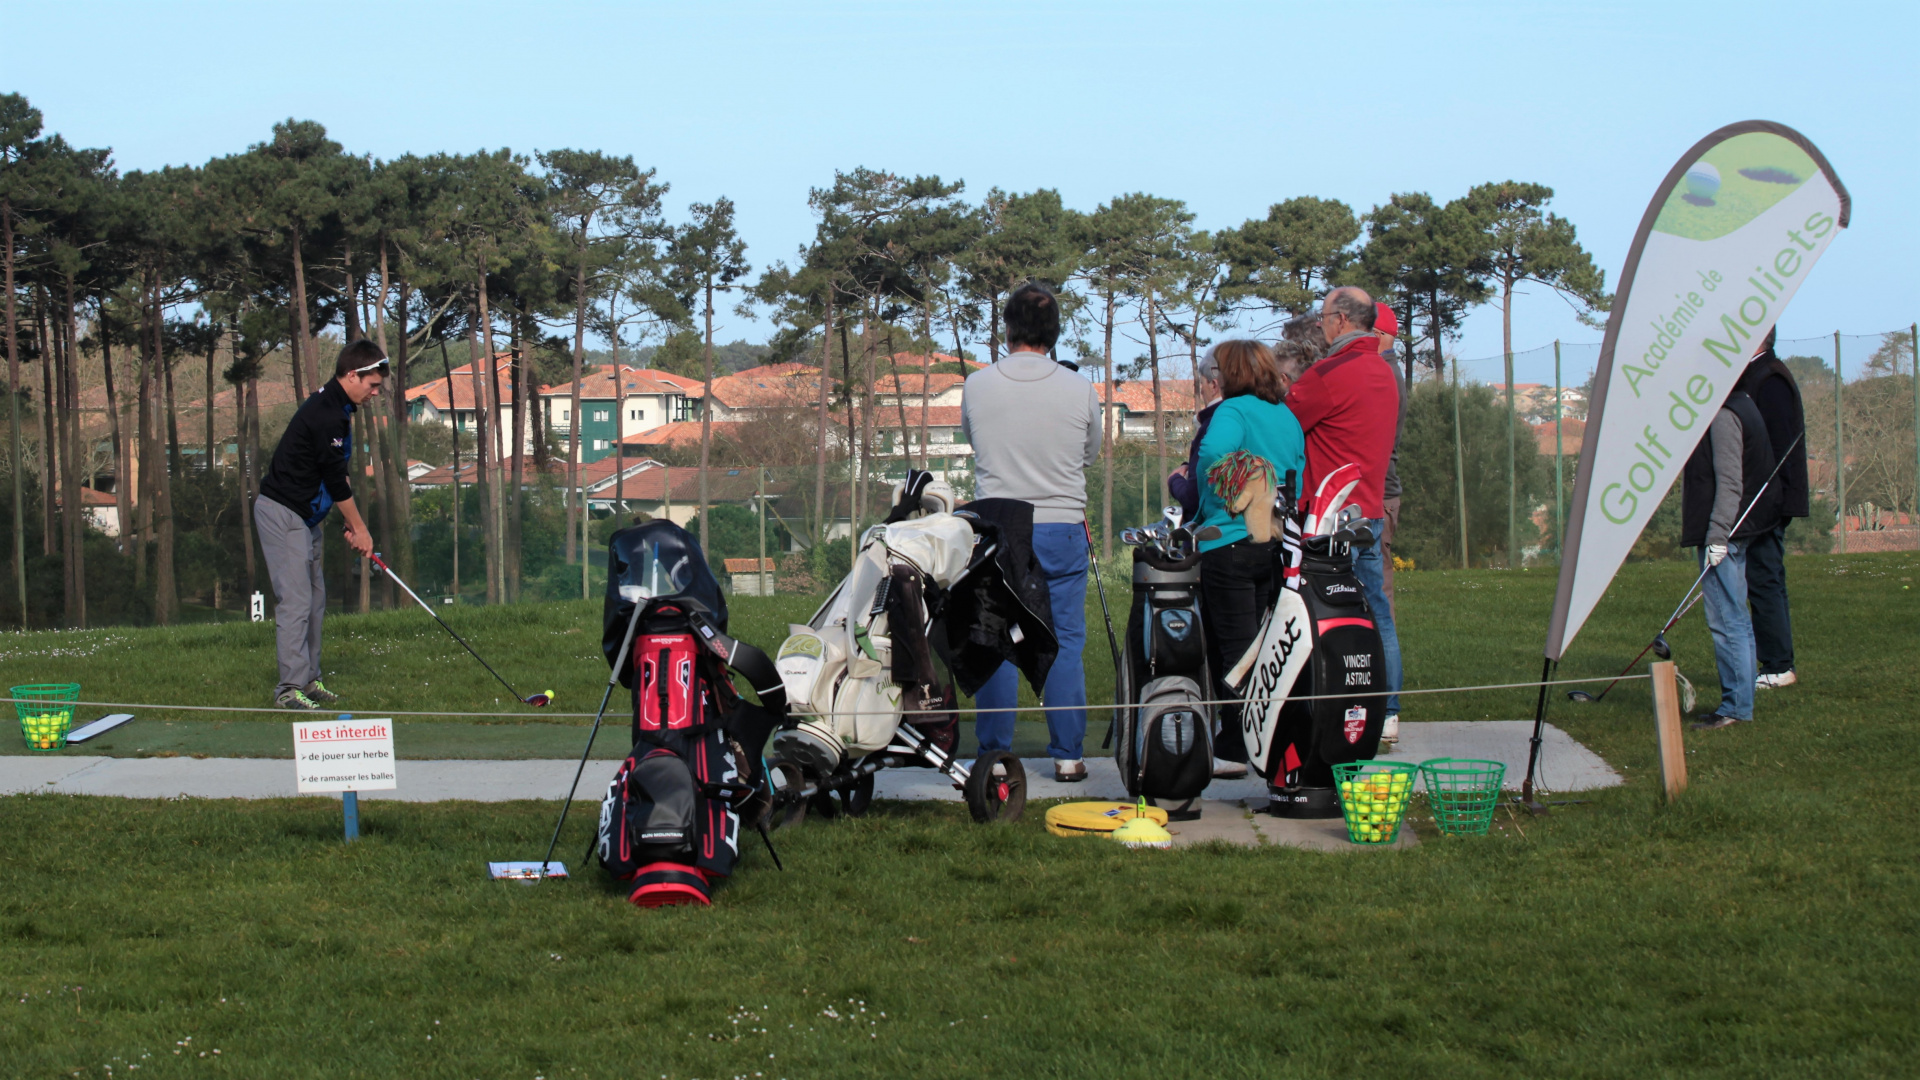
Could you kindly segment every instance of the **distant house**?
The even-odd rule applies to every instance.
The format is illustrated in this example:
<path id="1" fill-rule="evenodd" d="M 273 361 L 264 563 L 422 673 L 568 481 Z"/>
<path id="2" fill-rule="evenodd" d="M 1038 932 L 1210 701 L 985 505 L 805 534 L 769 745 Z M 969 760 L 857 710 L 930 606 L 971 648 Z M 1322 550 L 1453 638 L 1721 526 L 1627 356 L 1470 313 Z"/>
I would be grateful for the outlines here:
<path id="1" fill-rule="evenodd" d="M 451 370 L 451 380 L 443 377 L 409 388 L 406 394 L 410 422 L 418 423 L 439 423 L 471 435 L 477 433 L 476 388 L 485 386 L 484 367 L 477 378 L 472 363 Z M 516 403 L 511 380 L 511 354 L 502 353 L 495 357 L 497 399 L 500 405 L 502 431 L 510 433 L 513 429 L 513 411 Z"/>
<path id="2" fill-rule="evenodd" d="M 629 435 L 659 426 L 698 418 L 703 392 L 703 382 L 671 373 L 622 365 L 616 373 L 614 364 L 596 366 L 581 379 L 581 462 L 595 462 L 614 453 L 617 445 Z M 544 417 L 549 429 L 555 433 L 554 456 L 569 458 L 573 423 L 572 382 L 543 387 L 540 392 Z"/>
<path id="3" fill-rule="evenodd" d="M 773 595 L 777 590 L 774 559 L 768 558 L 763 561 L 757 558 L 730 558 L 724 560 L 725 571 L 729 574 L 731 589 L 735 595 L 748 596 Z"/>

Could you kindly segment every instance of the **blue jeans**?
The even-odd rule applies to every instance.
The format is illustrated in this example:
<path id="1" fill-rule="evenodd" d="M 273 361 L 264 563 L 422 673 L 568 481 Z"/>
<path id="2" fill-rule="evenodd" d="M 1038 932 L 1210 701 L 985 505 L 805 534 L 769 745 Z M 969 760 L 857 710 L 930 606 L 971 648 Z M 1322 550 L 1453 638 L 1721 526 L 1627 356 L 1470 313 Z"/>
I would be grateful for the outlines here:
<path id="1" fill-rule="evenodd" d="M 1043 705 L 1074 707 L 1045 713 L 1050 737 L 1048 752 L 1056 761 L 1081 759 L 1086 729 L 1086 692 L 1082 653 L 1086 635 L 1085 612 L 1088 560 L 1086 535 L 1081 524 L 1040 523 L 1033 527 L 1033 548 L 1049 587 L 1052 620 L 1059 649 L 1041 694 Z M 1003 664 L 976 695 L 975 733 L 981 750 L 1011 750 L 1018 690 L 1018 671 L 1011 662 Z"/>
<path id="2" fill-rule="evenodd" d="M 1747 542 L 1729 542 L 1727 555 L 1718 566 L 1705 573 L 1703 584 L 1706 618 L 1714 643 L 1715 658 L 1722 690 L 1721 703 L 1716 711 L 1719 715 L 1744 720 L 1752 720 L 1757 670 L 1753 625 L 1748 611 L 1747 568 Z M 1698 565 L 1705 568 L 1705 551 L 1702 547 Z"/>
<path id="3" fill-rule="evenodd" d="M 1354 572 L 1364 588 L 1382 644 L 1388 693 L 1385 709 L 1388 715 L 1397 714 L 1400 709 L 1399 692 L 1402 687 L 1402 663 L 1392 607 L 1385 592 L 1385 570 L 1380 545 L 1377 541 L 1365 548 L 1355 549 L 1353 559 Z M 1384 519 L 1370 519 L 1374 535 L 1382 535 Z"/>

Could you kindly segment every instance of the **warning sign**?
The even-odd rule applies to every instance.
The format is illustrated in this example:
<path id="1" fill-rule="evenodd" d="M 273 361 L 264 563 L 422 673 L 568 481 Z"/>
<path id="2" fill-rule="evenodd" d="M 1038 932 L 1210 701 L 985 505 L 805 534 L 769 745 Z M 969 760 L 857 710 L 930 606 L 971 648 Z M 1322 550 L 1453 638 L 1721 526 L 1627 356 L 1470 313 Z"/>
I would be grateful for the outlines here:
<path id="1" fill-rule="evenodd" d="M 300 794 L 396 789 L 397 785 L 392 719 L 343 719 L 331 721 L 293 723 L 297 786 Z"/>

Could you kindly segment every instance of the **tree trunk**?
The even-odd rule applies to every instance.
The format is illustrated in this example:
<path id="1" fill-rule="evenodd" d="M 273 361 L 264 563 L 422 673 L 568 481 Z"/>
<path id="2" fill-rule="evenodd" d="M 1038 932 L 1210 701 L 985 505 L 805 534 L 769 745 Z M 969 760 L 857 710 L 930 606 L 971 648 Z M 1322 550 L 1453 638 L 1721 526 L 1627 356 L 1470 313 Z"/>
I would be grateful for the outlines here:
<path id="1" fill-rule="evenodd" d="M 79 342 L 75 288 L 70 275 L 67 280 L 65 317 L 66 335 L 66 393 L 69 409 L 72 413 L 68 451 L 70 467 L 69 486 L 72 492 L 70 538 L 70 558 L 77 611 L 77 626 L 83 628 L 88 624 L 86 597 L 85 539 L 87 534 L 87 513 L 81 497 L 80 474 L 90 465 L 91 453 L 83 434 L 79 394 Z"/>
<path id="2" fill-rule="evenodd" d="M 713 275 L 708 273 L 704 286 L 705 297 L 704 330 L 704 389 L 702 409 L 700 459 L 700 470 L 698 479 L 699 515 L 699 538 L 703 551 L 709 551 L 709 476 L 711 433 L 713 406 L 712 386 L 713 382 Z"/>
<path id="3" fill-rule="evenodd" d="M 179 439 L 178 414 L 171 363 L 163 363 L 162 370 L 163 374 L 168 448 L 169 477 L 184 477 L 186 473 Z"/>
<path id="4" fill-rule="evenodd" d="M 566 523 L 565 560 L 571 566 L 576 558 L 576 513 L 585 514 L 584 493 L 581 482 L 580 421 L 582 381 L 584 376 L 584 336 L 587 301 L 586 274 L 588 251 L 586 236 L 587 222 L 582 221 L 578 264 L 575 269 L 575 287 L 576 295 L 572 357 L 573 382 L 570 393 L 569 451 L 566 489 L 564 501 Z M 588 581 L 584 566 L 586 556 L 584 530 L 577 550 L 583 565 L 582 599 L 588 598 Z M 623 386 L 616 357 L 614 368 L 615 387 Z M 619 332 L 616 323 L 611 332 L 616 338 Z"/>
<path id="5" fill-rule="evenodd" d="M 863 352 L 865 359 L 864 385 L 862 395 L 859 485 L 855 492 L 854 545 L 858 545 L 859 525 L 864 518 L 866 499 L 873 469 L 874 438 L 875 386 L 877 378 L 877 364 L 876 349 L 878 338 L 873 326 L 876 316 L 877 299 L 869 297 L 863 305 Z"/>
<path id="6" fill-rule="evenodd" d="M 118 544 L 122 552 L 129 552 L 128 533 L 131 522 L 129 490 L 130 476 L 127 450 L 124 445 L 120 407 L 114 378 L 111 351 L 111 328 L 108 320 L 105 297 L 99 299 L 100 325 L 99 337 L 101 342 L 104 384 L 112 449 L 115 465 L 115 499 L 119 533 Z"/>
<path id="7" fill-rule="evenodd" d="M 824 542 L 830 522 L 826 514 L 827 458 L 830 427 L 830 377 L 831 343 L 834 325 L 833 310 L 833 289 L 829 287 L 826 298 L 819 374 L 815 497 L 813 503 L 814 526 L 812 540 L 814 544 Z"/>
<path id="8" fill-rule="evenodd" d="M 1163 401 L 1157 345 L 1157 307 L 1153 293 L 1149 291 L 1147 297 L 1149 355 L 1154 403 L 1154 417 L 1160 502 L 1165 505 L 1169 500 L 1165 413 Z"/>
<path id="9" fill-rule="evenodd" d="M 901 449 L 906 466 L 911 467 L 912 463 L 911 455 L 907 448 L 910 431 L 904 399 L 904 389 L 897 361 L 897 349 L 890 329 L 887 334 L 887 349 L 889 356 L 889 366 L 894 381 L 897 413 L 900 426 Z M 923 379 L 923 391 L 925 386 Z"/>
<path id="10" fill-rule="evenodd" d="M 206 434 L 205 449 L 205 471 L 209 477 L 213 476 L 215 465 L 215 414 L 214 410 L 216 358 L 220 336 L 215 336 L 206 353 L 204 412 Z"/>
<path id="11" fill-rule="evenodd" d="M 79 418 L 75 412 L 75 372 L 72 278 L 65 276 L 65 309 L 51 327 L 53 350 L 50 360 L 54 367 L 57 443 L 56 453 L 59 467 L 60 544 L 62 551 L 64 614 L 67 626 L 78 629 L 84 625 L 83 603 L 79 590 L 80 539 L 84 530 L 78 526 L 81 516 L 77 461 L 75 451 Z"/>
<path id="12" fill-rule="evenodd" d="M 508 596 L 511 601 L 518 602 L 521 595 L 521 570 L 522 516 L 524 508 L 524 461 L 527 450 L 525 438 L 527 413 L 526 376 L 529 368 L 524 355 L 528 339 L 524 332 L 526 320 L 523 316 L 511 320 L 513 338 L 509 363 L 509 372 L 513 406 L 512 429 L 510 441 L 510 494 L 504 551 L 509 587 Z"/>
<path id="13" fill-rule="evenodd" d="M 29 628 L 24 561 L 24 495 L 22 481 L 22 442 L 20 436 L 20 373 L 18 351 L 18 330 L 15 276 L 15 244 L 10 200 L 0 196 L 0 244 L 4 245 L 3 265 L 5 298 L 5 332 L 10 410 L 10 456 L 9 461 L 12 501 L 12 538 L 11 559 L 22 630 Z"/>
<path id="14" fill-rule="evenodd" d="M 1515 427 L 1517 416 L 1517 403 L 1515 399 L 1514 368 L 1511 335 L 1511 308 L 1512 280 L 1505 280 L 1503 284 L 1502 305 L 1505 390 L 1509 415 L 1507 428 L 1508 456 L 1507 467 L 1509 483 L 1508 530 L 1508 569 L 1516 568 L 1520 562 L 1517 523 L 1517 480 L 1516 471 L 1517 453 Z"/>
<path id="15" fill-rule="evenodd" d="M 470 323 L 468 333 L 471 361 L 469 365 L 474 402 L 477 477 L 480 493 L 483 542 L 483 562 L 486 580 L 484 594 L 487 603 L 497 603 L 493 525 L 492 488 L 490 464 L 489 411 L 486 407 L 487 396 L 483 383 L 483 370 L 477 326 Z M 478 305 L 484 313 L 485 302 L 483 298 Z M 480 294 L 484 298 L 484 283 Z"/>
<path id="16" fill-rule="evenodd" d="M 397 374 L 390 374 L 384 387 L 384 406 L 368 410 L 371 441 L 374 451 L 376 473 L 380 480 L 383 549 L 387 560 L 401 560 L 400 538 L 404 523 L 398 511 L 401 498 L 400 490 L 406 486 L 404 460 L 396 467 L 394 445 L 395 417 L 404 410 L 403 379 Z M 387 302 L 390 285 L 386 238 L 381 236 L 379 255 L 379 281 L 373 314 L 376 339 L 383 355 L 388 355 Z M 382 607 L 391 611 L 397 598 L 391 579 L 383 573 L 379 578 L 382 586 Z M 411 560 L 405 560 L 398 563 L 411 575 Z"/>
<path id="17" fill-rule="evenodd" d="M 451 593 L 456 599 L 460 596 L 460 472 L 459 430 L 457 423 L 457 411 L 454 407 L 454 385 L 444 337 L 439 342 L 445 379 L 448 390 L 449 418 L 452 429 L 452 468 L 450 477 L 452 496 L 451 519 L 452 536 Z M 473 335 L 469 329 L 470 343 Z"/>
<path id="18" fill-rule="evenodd" d="M 931 383 L 934 351 L 930 301 L 923 305 L 923 331 L 928 343 L 923 369 L 920 435 L 920 468 L 927 471 L 929 465 L 928 449 L 929 445 Z"/>
<path id="19" fill-rule="evenodd" d="M 253 522 L 257 466 L 254 445 L 255 424 L 253 418 L 257 411 L 257 380 L 250 378 L 241 385 L 236 385 L 236 444 L 241 483 L 240 517 L 242 526 L 247 593 L 250 599 L 257 587 Z"/>
<path id="20" fill-rule="evenodd" d="M 397 336 L 397 360 L 392 366 L 389 402 L 392 418 L 392 467 L 396 473 L 396 482 L 393 487 L 394 511 L 394 545 L 400 569 L 411 581 L 415 570 L 414 550 L 411 531 L 410 420 L 407 398 L 410 377 L 409 336 L 407 320 L 410 298 L 409 283 L 401 278 L 398 284 L 399 303 L 395 309 Z M 398 602 L 391 581 L 387 578 L 387 598 L 389 605 Z"/>
<path id="21" fill-rule="evenodd" d="M 315 344 L 311 333 L 308 298 L 305 280 L 302 248 L 303 230 L 302 223 L 296 221 L 293 228 L 292 251 L 292 265 L 294 277 L 294 297 L 297 369 L 304 375 L 305 385 L 316 391 L 323 385 L 319 375 Z M 302 402 L 305 398 L 299 376 L 296 375 L 296 398 Z"/>
<path id="22" fill-rule="evenodd" d="M 157 534 L 155 573 L 155 621 L 160 625 L 172 625 L 177 615 L 178 599 L 174 560 L 174 525 L 172 516 L 171 479 L 166 460 L 153 445 L 153 459 L 159 468 L 153 470 L 153 513 Z M 158 272 L 152 277 L 151 295 L 153 363 L 150 378 L 155 384 L 148 394 L 149 402 L 157 407 L 158 381 L 165 376 L 170 381 L 164 351 L 164 317 Z M 150 426 L 155 443 L 159 434 Z"/>

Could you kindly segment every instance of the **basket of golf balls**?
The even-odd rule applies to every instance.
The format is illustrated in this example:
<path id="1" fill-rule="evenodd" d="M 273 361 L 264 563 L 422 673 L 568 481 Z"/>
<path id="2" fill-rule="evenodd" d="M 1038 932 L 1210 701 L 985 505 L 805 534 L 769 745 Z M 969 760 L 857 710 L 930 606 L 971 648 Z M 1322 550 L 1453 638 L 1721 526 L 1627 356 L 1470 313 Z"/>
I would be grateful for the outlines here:
<path id="1" fill-rule="evenodd" d="M 1392 762 L 1363 761 L 1333 766 L 1341 805 L 1350 841 L 1361 844 L 1392 844 L 1395 839 L 1413 790 L 1416 769 L 1412 765 Z"/>
<path id="2" fill-rule="evenodd" d="M 67 735 L 71 728 L 75 707 L 81 689 L 79 684 L 29 684 L 10 688 L 9 696 L 14 699 L 14 705 L 28 749 L 34 751 L 54 751 L 65 748 Z"/>
<path id="3" fill-rule="evenodd" d="M 1484 835 L 1488 833 L 1502 788 L 1505 765 L 1498 761 L 1474 759 L 1436 758 L 1422 762 L 1420 767 L 1436 826 L 1446 835 Z"/>

